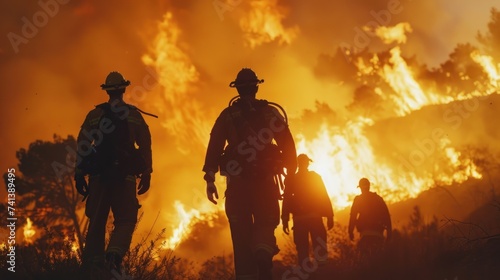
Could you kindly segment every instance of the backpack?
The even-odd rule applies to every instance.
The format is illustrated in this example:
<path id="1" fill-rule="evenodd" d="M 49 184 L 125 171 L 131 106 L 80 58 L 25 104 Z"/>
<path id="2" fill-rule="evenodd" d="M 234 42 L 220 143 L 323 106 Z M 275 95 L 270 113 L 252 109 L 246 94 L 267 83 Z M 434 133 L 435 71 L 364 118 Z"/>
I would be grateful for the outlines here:
<path id="1" fill-rule="evenodd" d="M 244 143 L 250 137 L 258 137 L 259 130 L 268 126 L 269 121 L 265 116 L 265 111 L 270 103 L 265 100 L 257 100 L 253 103 L 253 107 L 249 108 L 246 104 L 238 102 L 241 100 L 237 100 L 229 104 L 229 113 L 232 124 L 235 129 L 239 139 L 238 144 L 232 146 L 228 145 L 221 156 L 220 163 L 221 174 L 252 176 L 258 174 L 282 174 L 284 166 L 281 152 L 278 146 L 272 142 L 266 143 L 262 143 L 263 149 L 255 149 L 255 158 L 251 159 L 248 155 L 240 152 L 238 147 L 240 143 Z M 231 161 L 237 162 L 239 167 L 241 168 L 239 174 L 231 174 L 230 170 L 225 169 Z M 251 148 L 249 144 L 244 148 Z"/>
<path id="2" fill-rule="evenodd" d="M 113 111 L 109 103 L 105 103 L 95 106 L 104 112 L 100 119 L 99 124 L 105 122 L 107 130 L 101 131 L 102 139 L 95 139 L 94 148 L 94 152 L 91 159 L 92 172 L 95 174 L 100 174 L 103 179 L 123 178 L 127 175 L 136 175 L 142 171 L 140 168 L 146 164 L 135 147 L 133 141 L 130 137 L 129 124 L 128 125 L 127 115 L 122 112 L 118 113 Z"/>

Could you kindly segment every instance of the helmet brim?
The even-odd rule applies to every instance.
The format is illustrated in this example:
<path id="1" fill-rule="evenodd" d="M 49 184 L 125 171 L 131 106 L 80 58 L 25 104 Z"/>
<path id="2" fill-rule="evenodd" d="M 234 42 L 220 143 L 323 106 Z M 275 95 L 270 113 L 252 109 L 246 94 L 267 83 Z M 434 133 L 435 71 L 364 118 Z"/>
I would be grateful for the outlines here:
<path id="1" fill-rule="evenodd" d="M 232 81 L 229 85 L 229 87 L 233 88 L 238 87 L 244 87 L 251 86 L 255 86 L 264 82 L 264 79 L 259 80 L 257 79 L 258 80 L 246 81 L 237 81 L 239 80 Z"/>
<path id="2" fill-rule="evenodd" d="M 102 84 L 101 87 L 102 90 L 112 90 L 123 89 L 130 85 L 130 81 L 127 80 L 120 84 L 114 85 L 112 85 Z"/>

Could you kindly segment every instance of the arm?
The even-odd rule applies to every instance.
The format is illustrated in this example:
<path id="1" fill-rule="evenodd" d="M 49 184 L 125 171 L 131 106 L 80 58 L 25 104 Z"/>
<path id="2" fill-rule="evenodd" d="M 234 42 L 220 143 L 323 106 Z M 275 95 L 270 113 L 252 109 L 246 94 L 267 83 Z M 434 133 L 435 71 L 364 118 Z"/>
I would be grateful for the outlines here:
<path id="1" fill-rule="evenodd" d="M 319 202 L 321 203 L 320 208 L 321 214 L 322 216 L 327 218 L 327 223 L 328 229 L 334 228 L 333 227 L 333 220 L 334 216 L 333 207 L 325 185 L 320 175 L 315 172 L 314 171 L 315 180 L 315 184 L 317 184 L 317 189 L 320 194 L 320 198 L 321 197 Z"/>
<path id="2" fill-rule="evenodd" d="M 285 179 L 285 186 L 286 186 L 283 197 L 282 211 L 281 220 L 282 218 L 283 230 L 288 236 L 289 232 L 289 222 L 292 205 L 292 200 L 293 188 L 291 183 L 291 179 L 292 175 L 291 175 Z"/>
<path id="3" fill-rule="evenodd" d="M 387 238 L 389 241 L 392 237 L 392 224 L 390 214 L 387 206 L 385 202 L 382 198 L 383 205 L 384 217 L 384 224 L 387 231 Z"/>
<path id="4" fill-rule="evenodd" d="M 227 139 L 227 133 L 225 128 L 224 111 L 223 111 L 216 121 L 211 131 L 208 145 L 206 153 L 204 165 L 202 169 L 205 173 L 213 173 L 213 175 L 219 171 L 219 162 L 220 158 L 223 153 L 225 144 Z"/>
<path id="5" fill-rule="evenodd" d="M 86 136 L 87 132 L 92 129 L 92 124 L 97 124 L 100 118 L 100 117 L 93 113 L 96 111 L 90 111 L 87 115 L 80 129 L 79 133 L 77 137 L 77 156 L 76 160 L 74 180 L 75 180 L 75 186 L 79 194 L 83 195 L 85 200 L 89 192 L 88 185 L 85 176 L 88 174 L 90 166 L 89 165 L 89 158 L 92 152 L 91 149 L 92 149 L 93 141 Z M 85 147 L 89 150 L 80 150 L 80 147 Z"/>
<path id="6" fill-rule="evenodd" d="M 215 183 L 215 175 L 219 170 L 219 164 L 220 158 L 223 152 L 227 137 L 227 133 L 224 124 L 224 110 L 216 121 L 214 125 L 210 134 L 210 138 L 207 149 L 206 154 L 205 161 L 204 165 L 202 169 L 205 173 L 203 178 L 206 182 L 206 191 L 207 197 L 212 203 L 217 204 L 218 194 L 217 189 Z"/>
<path id="7" fill-rule="evenodd" d="M 134 110 L 135 113 L 133 117 L 136 118 L 137 124 L 136 123 L 137 131 L 137 135 L 135 141 L 137 144 L 140 155 L 144 161 L 144 165 L 141 169 L 143 168 L 145 170 L 141 170 L 141 179 L 139 183 L 138 190 L 138 194 L 141 195 L 148 191 L 150 187 L 151 177 L 151 173 L 153 172 L 152 163 L 151 134 L 148 126 L 140 113 Z M 129 122 L 129 126 L 132 122 Z"/>
<path id="8" fill-rule="evenodd" d="M 354 229 L 356 226 L 357 219 L 358 213 L 358 209 L 357 211 L 358 206 L 357 205 L 357 201 L 358 197 L 356 197 L 353 202 L 351 209 L 349 222 L 348 229 L 349 238 L 352 240 L 354 239 Z"/>
<path id="9" fill-rule="evenodd" d="M 272 111 L 271 117 L 269 125 L 274 134 L 274 138 L 280 149 L 282 153 L 285 167 L 287 170 L 287 174 L 295 174 L 297 167 L 297 160 L 296 162 L 297 155 L 294 140 L 288 126 L 285 122 L 284 118 L 276 109 L 271 107 Z"/>
<path id="10" fill-rule="evenodd" d="M 144 160 L 145 164 L 145 169 L 142 173 L 148 174 L 153 172 L 152 163 L 152 152 L 151 145 L 152 147 L 151 134 L 148 126 L 140 114 L 139 113 L 140 123 L 142 123 L 138 127 L 138 133 L 137 137 L 136 142 L 139 148 L 139 152 Z"/>

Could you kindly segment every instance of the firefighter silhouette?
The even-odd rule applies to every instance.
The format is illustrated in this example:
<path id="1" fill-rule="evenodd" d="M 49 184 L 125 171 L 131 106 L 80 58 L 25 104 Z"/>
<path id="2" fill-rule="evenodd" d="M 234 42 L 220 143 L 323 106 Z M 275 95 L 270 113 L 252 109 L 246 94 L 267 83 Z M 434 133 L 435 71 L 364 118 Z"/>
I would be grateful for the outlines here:
<path id="1" fill-rule="evenodd" d="M 372 256 L 381 250 L 386 238 L 390 239 L 392 235 L 392 227 L 390 215 L 386 204 L 382 197 L 376 193 L 370 191 L 370 181 L 366 178 L 360 178 L 358 186 L 361 191 L 361 195 L 356 196 L 352 204 L 348 229 L 349 236 L 352 241 L 354 238 L 354 228 L 358 231 L 361 237 L 358 243 L 359 252 L 364 256 Z M 384 231 L 386 231 L 386 237 L 384 237 Z"/>
<path id="2" fill-rule="evenodd" d="M 137 221 L 138 210 L 140 206 L 136 194 L 136 178 L 140 178 L 138 189 L 138 194 L 143 194 L 149 189 L 152 169 L 151 135 L 148 127 L 139 109 L 124 102 L 123 97 L 126 87 L 131 83 L 118 72 L 111 72 L 106 78 L 105 83 L 100 86 L 109 96 L 108 102 L 100 104 L 88 113 L 78 135 L 77 141 L 78 147 L 78 154 L 84 156 L 77 163 L 75 171 L 75 183 L 77 191 L 87 199 L 85 213 L 89 220 L 89 225 L 83 252 L 83 277 L 91 280 L 99 277 L 95 274 L 104 271 L 120 273 L 122 258 L 128 250 Z M 107 219 L 110 211 L 112 211 L 114 220 L 114 228 L 111 234 L 107 248 L 105 248 L 105 236 Z"/>
<path id="3" fill-rule="evenodd" d="M 289 235 L 289 218 L 291 213 L 293 220 L 293 237 L 297 252 L 299 266 L 306 265 L 310 260 L 309 251 L 313 252 L 313 260 L 320 265 L 325 264 L 328 256 L 327 247 L 327 234 L 324 223 L 323 218 L 327 218 L 327 228 L 332 230 L 334 215 L 332 205 L 323 181 L 319 174 L 309 170 L 309 164 L 312 160 L 305 154 L 301 154 L 297 157 L 298 167 L 298 172 L 293 176 L 288 176 L 285 183 L 286 187 L 284 194 L 282 215 L 283 231 Z M 311 238 L 312 250 L 310 250 L 309 236 Z"/>
<path id="4" fill-rule="evenodd" d="M 296 169 L 296 155 L 295 144 L 287 124 L 285 112 L 283 116 L 278 110 L 282 107 L 272 102 L 256 99 L 256 94 L 263 80 L 259 80 L 254 72 L 248 68 L 243 68 L 229 86 L 237 89 L 238 95 L 229 102 L 229 106 L 220 113 L 211 131 L 204 166 L 207 196 L 210 201 L 217 204 L 218 194 L 215 184 L 215 175 L 220 169 L 220 174 L 227 177 L 225 209 L 229 221 L 233 247 L 236 279 L 272 279 L 272 257 L 279 252 L 274 232 L 279 223 L 280 177 L 284 169 L 293 174 Z"/>

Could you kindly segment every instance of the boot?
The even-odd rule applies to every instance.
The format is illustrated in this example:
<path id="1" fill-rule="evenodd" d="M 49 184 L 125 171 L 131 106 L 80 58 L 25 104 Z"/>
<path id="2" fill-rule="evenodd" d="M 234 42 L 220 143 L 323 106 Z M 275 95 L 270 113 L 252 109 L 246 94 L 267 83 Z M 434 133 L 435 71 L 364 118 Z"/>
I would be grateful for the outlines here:
<path id="1" fill-rule="evenodd" d="M 272 258 L 273 256 L 268 252 L 264 250 L 258 250 L 255 254 L 256 264 L 257 262 L 259 273 L 259 280 L 271 280 L 273 279 L 272 272 L 273 263 L 272 262 Z"/>

